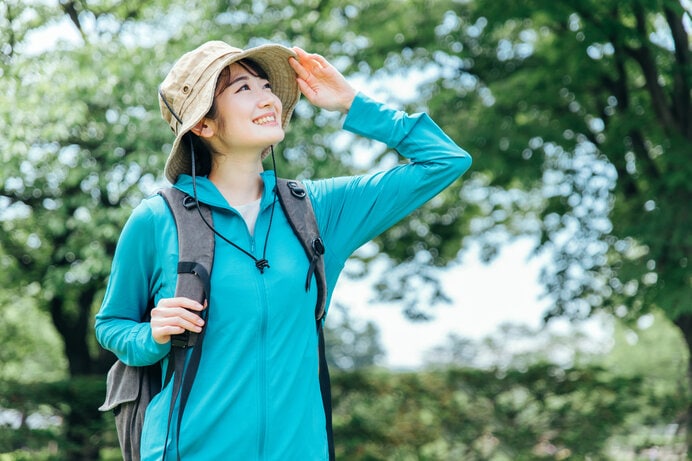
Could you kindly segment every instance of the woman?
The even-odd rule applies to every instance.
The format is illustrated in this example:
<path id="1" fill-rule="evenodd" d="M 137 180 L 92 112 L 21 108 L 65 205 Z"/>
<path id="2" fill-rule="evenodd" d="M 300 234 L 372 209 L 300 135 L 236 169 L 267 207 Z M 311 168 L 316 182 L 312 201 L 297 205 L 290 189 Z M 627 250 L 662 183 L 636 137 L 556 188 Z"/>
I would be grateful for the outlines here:
<path id="1" fill-rule="evenodd" d="M 344 129 L 385 143 L 410 161 L 386 171 L 360 176 L 303 181 L 313 206 L 326 251 L 324 258 L 329 297 L 345 263 L 354 250 L 387 229 L 449 185 L 469 168 L 472 160 L 425 114 L 409 115 L 388 108 L 355 91 L 341 74 L 321 56 L 276 45 L 265 45 L 243 51 L 221 42 L 209 42 L 183 56 L 173 67 L 160 88 L 161 112 L 176 136 L 165 170 L 166 177 L 178 188 L 211 207 L 215 229 L 224 237 L 217 237 L 209 301 L 213 314 L 207 326 L 199 315 L 206 306 L 189 299 L 174 297 L 177 257 L 177 235 L 172 216 L 160 196 L 149 197 L 134 210 L 120 237 L 105 298 L 95 323 L 98 341 L 127 364 L 138 366 L 156 363 L 168 354 L 172 334 L 206 329 L 202 356 L 175 445 L 170 437 L 165 458 L 189 460 L 327 460 L 328 452 L 325 419 L 318 379 L 317 337 L 314 326 L 315 282 L 305 291 L 305 276 L 309 264 L 302 248 L 275 199 L 273 171 L 263 171 L 262 160 L 280 142 L 301 92 L 316 107 L 345 113 Z M 171 389 L 169 384 L 148 406 L 141 441 L 142 460 L 160 460 L 164 454 Z M 140 322 L 149 299 L 155 299 L 150 322 Z M 192 178 L 190 139 L 198 156 L 196 178 Z"/>

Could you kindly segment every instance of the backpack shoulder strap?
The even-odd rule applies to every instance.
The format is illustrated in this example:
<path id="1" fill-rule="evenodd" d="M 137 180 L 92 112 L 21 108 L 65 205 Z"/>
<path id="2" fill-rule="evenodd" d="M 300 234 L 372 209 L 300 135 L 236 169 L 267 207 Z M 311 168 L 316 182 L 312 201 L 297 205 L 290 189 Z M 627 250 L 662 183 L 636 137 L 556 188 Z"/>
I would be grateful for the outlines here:
<path id="1" fill-rule="evenodd" d="M 164 198 L 173 215 L 177 227 L 179 254 L 175 297 L 187 297 L 202 303 L 209 299 L 210 291 L 210 280 L 213 264 L 215 245 L 215 237 L 212 230 L 212 216 L 210 207 L 198 203 L 190 196 L 175 188 L 169 186 L 158 193 Z M 171 350 L 164 385 L 173 378 L 173 386 L 168 418 L 165 445 L 167 445 L 176 399 L 180 393 L 180 403 L 177 416 L 175 436 L 176 440 L 176 453 L 182 416 L 199 366 L 206 327 L 198 335 L 187 331 L 171 338 Z M 200 314 L 208 324 L 210 308 L 208 307 Z M 194 348 L 188 357 L 186 351 L 190 346 Z"/>
<path id="2" fill-rule="evenodd" d="M 174 217 L 178 234 L 179 250 L 178 275 L 175 294 L 193 299 L 201 303 L 208 297 L 210 285 L 210 277 L 214 260 L 215 239 L 212 231 L 201 219 L 212 225 L 212 212 L 205 204 L 200 204 L 199 211 L 194 199 L 178 189 L 170 187 L 162 189 L 160 193 L 166 201 Z"/>
<path id="3" fill-rule="evenodd" d="M 296 180 L 289 180 L 278 178 L 276 188 L 278 197 L 283 209 L 292 228 L 302 245 L 310 262 L 310 266 L 306 278 L 306 291 L 309 290 L 313 273 L 315 277 L 317 286 L 317 302 L 315 310 L 315 317 L 318 321 L 323 318 L 326 304 L 327 288 L 323 255 L 325 251 L 324 244 L 320 236 L 313 207 L 311 202 L 302 183 Z"/>

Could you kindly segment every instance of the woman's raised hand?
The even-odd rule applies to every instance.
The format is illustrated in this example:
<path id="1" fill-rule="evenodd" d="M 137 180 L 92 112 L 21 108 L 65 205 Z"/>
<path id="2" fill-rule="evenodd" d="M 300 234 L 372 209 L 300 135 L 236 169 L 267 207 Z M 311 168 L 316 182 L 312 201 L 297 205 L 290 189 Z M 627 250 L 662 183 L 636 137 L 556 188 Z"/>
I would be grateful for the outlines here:
<path id="1" fill-rule="evenodd" d="M 197 314 L 206 307 L 191 299 L 182 297 L 160 299 L 156 307 L 151 310 L 151 330 L 154 341 L 160 344 L 164 344 L 170 341 L 171 336 L 183 333 L 186 330 L 196 333 L 200 333 L 204 324 L 204 320 Z"/>
<path id="2" fill-rule="evenodd" d="M 308 53 L 300 48 L 293 47 L 299 59 L 289 58 L 289 62 L 297 75 L 297 82 L 302 93 L 313 105 L 328 110 L 335 110 L 344 113 L 348 112 L 356 92 L 346 80 L 342 74 L 335 68 L 321 55 Z"/>

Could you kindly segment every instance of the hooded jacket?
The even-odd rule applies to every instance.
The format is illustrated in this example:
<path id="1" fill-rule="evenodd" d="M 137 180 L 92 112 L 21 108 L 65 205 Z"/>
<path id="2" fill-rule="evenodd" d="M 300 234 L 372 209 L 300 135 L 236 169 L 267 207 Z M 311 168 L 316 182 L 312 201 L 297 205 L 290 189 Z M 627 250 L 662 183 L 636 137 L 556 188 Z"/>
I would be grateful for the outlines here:
<path id="1" fill-rule="evenodd" d="M 268 237 L 267 233 L 274 199 L 275 173 L 268 171 L 261 174 L 265 186 L 253 236 L 242 218 L 207 178 L 197 178 L 197 199 L 211 207 L 215 228 L 234 243 L 261 259 L 264 246 L 270 267 L 261 274 L 247 255 L 216 237 L 207 328 L 201 361 L 182 420 L 178 445 L 183 461 L 234 460 L 319 461 L 328 459 L 325 419 L 318 379 L 318 351 L 314 317 L 317 290 L 315 281 L 305 291 L 305 279 L 309 262 L 277 201 Z M 329 299 L 346 261 L 357 248 L 383 232 L 455 181 L 471 166 L 471 156 L 458 146 L 425 114 L 410 115 L 387 107 L 359 93 L 344 120 L 344 130 L 384 143 L 410 161 L 385 171 L 358 176 L 303 181 L 313 205 L 326 252 L 324 256 Z M 154 342 L 149 323 L 140 322 L 150 300 L 174 297 L 178 256 L 177 233 L 174 220 L 162 197 L 154 195 L 138 204 L 124 227 L 118 243 L 104 300 L 96 319 L 95 329 L 98 342 L 129 366 L 150 365 L 165 358 L 171 346 Z M 161 460 L 172 389 L 171 382 L 151 402 L 146 413 L 141 442 L 142 461 Z M 192 195 L 192 178 L 183 174 L 174 186 Z M 175 427 L 172 423 L 166 459 L 175 459 Z"/>

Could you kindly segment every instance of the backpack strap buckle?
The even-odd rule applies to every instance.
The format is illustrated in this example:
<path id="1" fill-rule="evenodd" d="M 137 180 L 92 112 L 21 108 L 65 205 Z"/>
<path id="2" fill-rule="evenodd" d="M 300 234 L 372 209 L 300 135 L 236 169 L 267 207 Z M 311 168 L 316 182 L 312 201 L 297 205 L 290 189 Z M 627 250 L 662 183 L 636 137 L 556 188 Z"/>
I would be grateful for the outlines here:
<path id="1" fill-rule="evenodd" d="M 304 188 L 296 181 L 287 181 L 287 185 L 291 193 L 296 197 L 300 199 L 302 199 L 306 197 L 306 192 Z"/>

